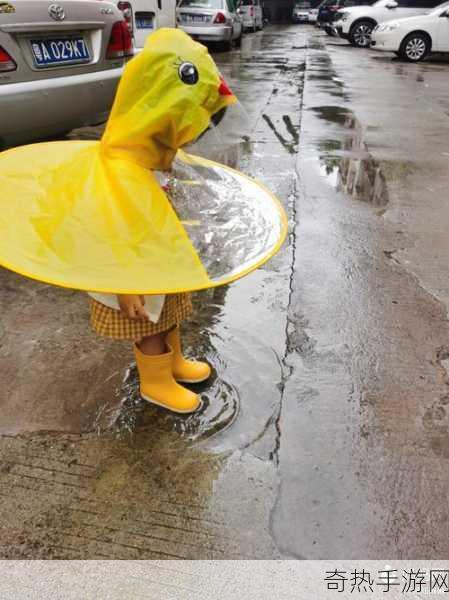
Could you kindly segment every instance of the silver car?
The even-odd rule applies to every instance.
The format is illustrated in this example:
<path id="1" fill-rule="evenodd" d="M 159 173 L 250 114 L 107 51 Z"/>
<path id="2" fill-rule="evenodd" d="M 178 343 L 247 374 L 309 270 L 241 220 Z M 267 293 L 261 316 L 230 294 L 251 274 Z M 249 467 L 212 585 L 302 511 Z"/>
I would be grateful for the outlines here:
<path id="1" fill-rule="evenodd" d="M 244 31 L 254 31 L 263 29 L 264 25 L 262 8 L 260 0 L 241 0 L 239 6 L 238 11 L 242 18 Z"/>
<path id="2" fill-rule="evenodd" d="M 64 0 L 54 3 L 44 0 L 0 0 L 0 148 L 51 136 L 82 126 L 97 124 L 106 120 L 125 61 L 133 52 L 132 39 L 122 14 L 115 5 L 97 0 Z"/>
<path id="3" fill-rule="evenodd" d="M 231 0 L 180 0 L 177 10 L 177 19 L 178 27 L 182 29 L 196 39 L 206 42 L 219 42 L 230 50 L 234 42 L 238 47 L 241 43 L 243 29 L 242 20 Z"/>

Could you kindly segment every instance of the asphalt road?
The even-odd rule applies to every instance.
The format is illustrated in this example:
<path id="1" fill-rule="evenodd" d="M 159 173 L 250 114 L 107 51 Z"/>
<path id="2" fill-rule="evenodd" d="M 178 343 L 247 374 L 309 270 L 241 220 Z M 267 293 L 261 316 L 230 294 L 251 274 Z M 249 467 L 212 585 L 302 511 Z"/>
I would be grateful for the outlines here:
<path id="1" fill-rule="evenodd" d="M 449 101 L 446 94 L 449 60 L 433 59 L 421 65 L 408 65 L 373 52 L 357 50 L 308 26 L 270 26 L 263 32 L 245 36 L 242 49 L 214 55 L 224 75 L 242 103 L 233 131 L 217 131 L 215 141 L 201 150 L 260 179 L 278 195 L 290 216 L 291 234 L 280 254 L 262 269 L 234 285 L 197 295 L 195 316 L 185 327 L 186 346 L 195 354 L 207 357 L 214 367 L 213 381 L 200 389 L 205 404 L 201 414 L 182 419 L 150 407 L 139 399 L 130 345 L 98 339 L 89 331 L 87 299 L 81 294 L 30 282 L 6 271 L 0 271 L 0 448 L 1 558 L 446 558 L 448 549 L 449 427 L 448 225 L 447 190 Z M 102 128 L 75 131 L 70 137 L 99 137 Z"/>

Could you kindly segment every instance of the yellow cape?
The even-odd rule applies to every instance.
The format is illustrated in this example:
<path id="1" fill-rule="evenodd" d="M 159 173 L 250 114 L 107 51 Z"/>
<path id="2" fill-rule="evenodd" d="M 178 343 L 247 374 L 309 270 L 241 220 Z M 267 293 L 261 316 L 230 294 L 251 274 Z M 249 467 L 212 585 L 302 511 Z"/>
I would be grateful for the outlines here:
<path id="1" fill-rule="evenodd" d="M 179 30 L 162 29 L 150 36 L 143 51 L 129 62 L 124 71 L 105 132 L 100 142 L 78 141 L 45 143 L 15 148 L 0 154 L 0 264 L 23 275 L 60 286 L 76 289 L 115 293 L 168 293 L 206 288 L 225 282 L 212 281 L 180 220 L 152 171 L 169 169 L 178 149 L 197 138 L 209 125 L 212 116 L 236 100 L 223 81 L 207 50 Z M 279 219 L 284 225 L 276 243 L 256 263 L 261 263 L 274 253 L 285 235 L 285 216 L 279 207 Z"/>

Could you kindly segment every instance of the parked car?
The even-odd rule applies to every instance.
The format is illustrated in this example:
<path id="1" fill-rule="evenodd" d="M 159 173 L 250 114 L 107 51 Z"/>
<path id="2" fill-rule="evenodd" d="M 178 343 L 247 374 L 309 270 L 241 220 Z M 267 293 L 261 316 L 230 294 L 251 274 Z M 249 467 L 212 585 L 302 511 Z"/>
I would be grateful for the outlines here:
<path id="1" fill-rule="evenodd" d="M 320 8 L 327 0 L 320 0 L 322 1 L 317 3 L 315 0 L 312 4 L 312 8 L 309 10 L 308 21 L 310 23 L 317 24 L 318 13 Z"/>
<path id="2" fill-rule="evenodd" d="M 117 2 L 117 7 L 121 10 L 133 37 L 136 52 L 142 49 L 149 34 L 162 27 L 176 27 L 176 0 L 121 0 Z"/>
<path id="3" fill-rule="evenodd" d="M 239 4 L 238 12 L 241 16 L 243 21 L 243 27 L 245 31 L 254 31 L 263 29 L 264 23 L 263 12 L 260 0 L 242 0 Z"/>
<path id="4" fill-rule="evenodd" d="M 82 126 L 97 124 L 106 120 L 112 103 L 124 63 L 133 53 L 132 38 L 120 11 L 114 4 L 95 0 L 62 0 L 52 4 L 45 0 L 11 0 L 0 4 L 0 145 L 4 147 L 51 136 Z"/>
<path id="5" fill-rule="evenodd" d="M 229 50 L 234 42 L 238 47 L 241 43 L 243 31 L 243 22 L 242 17 L 237 11 L 231 0 L 180 0 L 177 10 L 177 22 L 179 27 L 189 34 L 192 38 L 206 42 L 219 42 Z"/>
<path id="6" fill-rule="evenodd" d="M 371 34 L 374 28 L 380 23 L 401 18 L 422 14 L 436 7 L 442 0 L 379 0 L 371 6 L 360 6 L 346 9 L 340 13 L 340 20 L 334 24 L 341 37 L 348 40 L 353 46 L 365 48 L 370 46 L 371 42 Z"/>
<path id="7" fill-rule="evenodd" d="M 292 13 L 292 21 L 295 23 L 309 23 L 309 12 L 312 7 L 311 1 L 307 0 L 302 0 L 295 3 Z"/>
<path id="8" fill-rule="evenodd" d="M 318 26 L 325 30 L 328 35 L 338 35 L 335 25 L 337 21 L 341 18 L 342 11 L 349 7 L 354 7 L 363 5 L 370 6 L 377 0 L 325 0 L 320 6 L 318 11 L 317 22 Z"/>
<path id="9" fill-rule="evenodd" d="M 445 2 L 426 14 L 381 23 L 373 30 L 371 44 L 375 50 L 393 52 L 405 60 L 412 62 L 418 62 L 426 58 L 430 53 L 449 52 L 449 2 Z"/>

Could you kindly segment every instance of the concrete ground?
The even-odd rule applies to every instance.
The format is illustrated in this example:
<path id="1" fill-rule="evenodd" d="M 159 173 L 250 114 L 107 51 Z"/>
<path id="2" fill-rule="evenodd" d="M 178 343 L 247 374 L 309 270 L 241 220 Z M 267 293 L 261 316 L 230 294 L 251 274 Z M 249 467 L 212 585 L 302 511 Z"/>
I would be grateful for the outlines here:
<path id="1" fill-rule="evenodd" d="M 222 72 L 245 108 L 245 135 L 233 150 L 215 149 L 218 157 L 259 178 L 279 196 L 290 216 L 291 234 L 279 255 L 261 270 L 229 287 L 198 294 L 195 315 L 185 328 L 186 346 L 191 352 L 207 358 L 215 368 L 212 381 L 199 389 L 205 404 L 200 414 L 181 419 L 153 408 L 140 401 L 130 344 L 97 339 L 89 330 L 85 295 L 31 282 L 5 270 L 0 271 L 0 503 L 0 558 L 232 559 L 237 558 L 446 558 L 448 550 L 449 436 L 448 214 L 446 192 L 449 181 L 447 60 L 435 59 L 414 66 L 370 51 L 359 51 L 308 26 L 273 26 L 260 33 L 245 36 L 242 49 L 215 55 Z M 72 137 L 100 136 L 100 128 L 73 132 Z"/>

